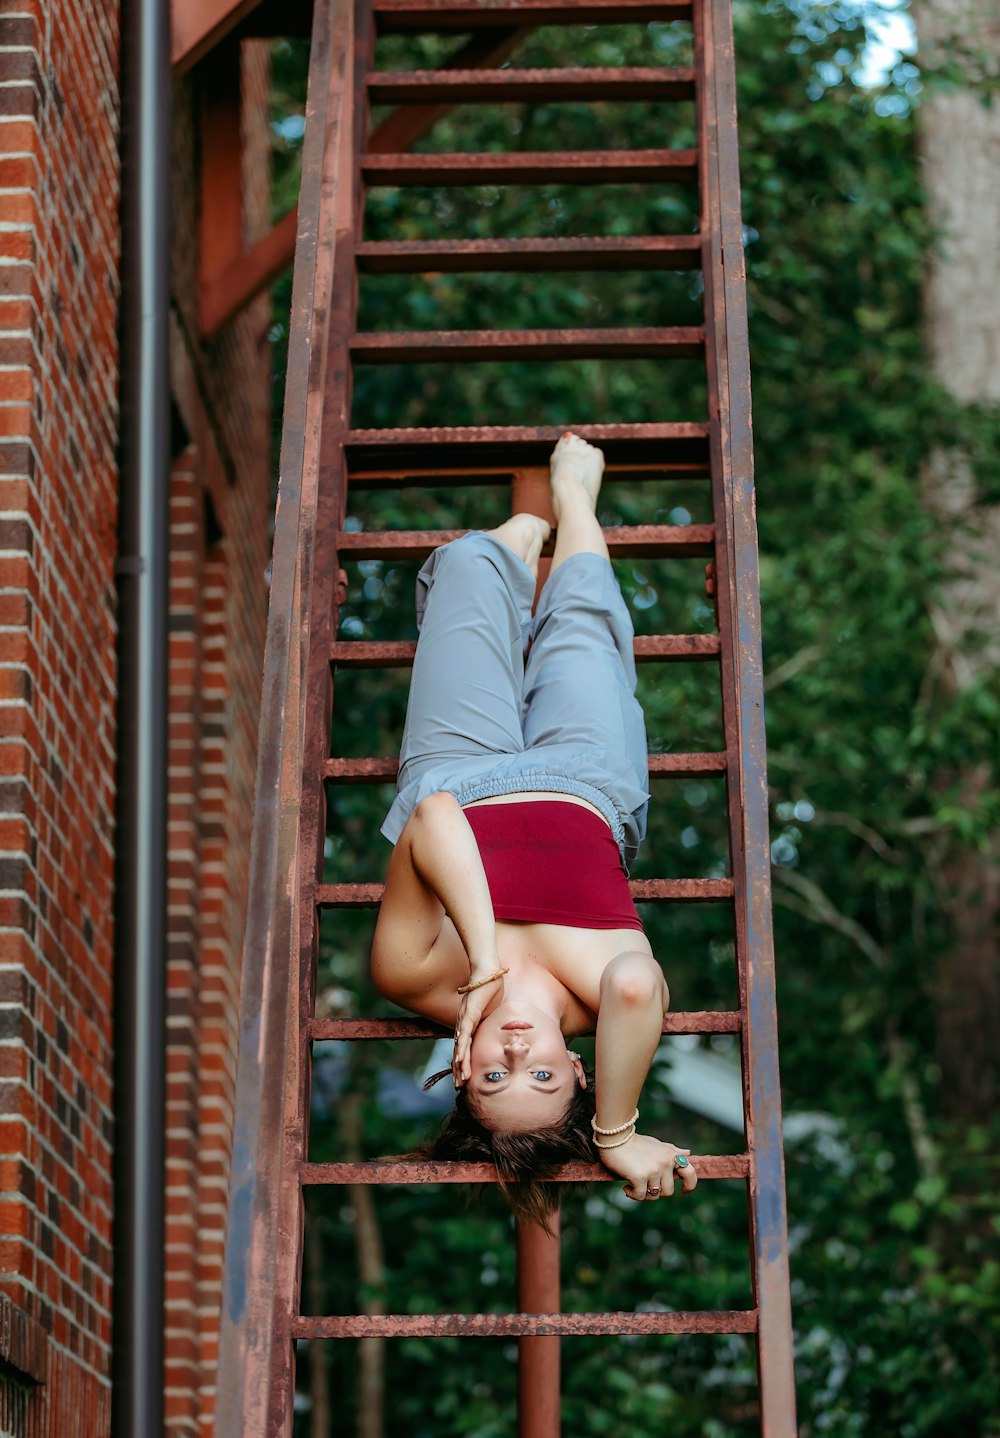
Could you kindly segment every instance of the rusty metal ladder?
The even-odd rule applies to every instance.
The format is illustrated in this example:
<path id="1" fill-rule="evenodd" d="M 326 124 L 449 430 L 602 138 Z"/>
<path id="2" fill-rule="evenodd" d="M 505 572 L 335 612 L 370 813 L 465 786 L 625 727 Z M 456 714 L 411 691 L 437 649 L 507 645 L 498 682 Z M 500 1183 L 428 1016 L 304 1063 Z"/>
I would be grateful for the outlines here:
<path id="1" fill-rule="evenodd" d="M 241 1040 L 215 1430 L 226 1438 L 271 1438 L 291 1434 L 295 1339 L 405 1335 L 516 1336 L 520 1341 L 521 1438 L 554 1438 L 559 1426 L 558 1335 L 613 1333 L 742 1333 L 756 1336 L 762 1434 L 791 1438 L 795 1425 L 769 888 L 769 856 L 748 359 L 730 0 L 315 0 L 267 646 L 241 1015 Z M 609 529 L 611 555 L 708 554 L 714 563 L 718 633 L 637 638 L 637 659 L 717 664 L 721 683 L 724 751 L 650 756 L 652 777 L 722 775 L 726 781 L 732 878 L 649 880 L 632 885 L 637 899 L 664 902 L 722 898 L 733 905 L 739 1006 L 734 1012 L 672 1013 L 665 1034 L 738 1033 L 745 1100 L 745 1154 L 697 1158 L 702 1179 L 742 1177 L 747 1183 L 753 1304 L 749 1311 L 559 1314 L 558 1242 L 531 1228 L 519 1232 L 519 1314 L 305 1317 L 299 1310 L 304 1185 L 494 1180 L 491 1167 L 407 1161 L 310 1164 L 307 1147 L 312 1041 L 441 1036 L 437 1026 L 414 1020 L 320 1020 L 313 1013 L 320 910 L 378 904 L 378 885 L 322 883 L 327 783 L 381 782 L 395 775 L 395 760 L 330 758 L 334 666 L 408 666 L 413 644 L 337 640 L 337 614 L 347 559 L 420 557 L 459 532 L 346 531 L 347 489 L 433 476 L 435 485 L 510 475 L 518 508 L 545 504 L 545 464 L 559 427 L 506 427 L 358 430 L 351 427 L 352 373 L 359 362 L 458 363 L 484 357 L 549 358 L 704 355 L 709 413 L 688 422 L 578 426 L 607 452 L 610 474 L 703 475 L 711 481 L 713 523 Z M 357 333 L 357 273 L 602 268 L 700 268 L 704 282 L 704 325 L 680 329 Z M 700 233 L 673 237 L 374 242 L 362 239 L 365 185 L 610 183 L 624 178 L 698 185 Z M 566 153 L 414 154 L 408 149 L 450 105 L 536 97 L 695 100 L 696 149 Z M 498 69 L 529 26 L 691 20 L 695 62 L 692 69 Z M 452 60 L 434 72 L 371 73 L 375 32 L 456 32 L 470 37 Z M 561 1175 L 569 1181 L 608 1177 L 600 1166 L 574 1165 Z M 369 135 L 372 103 L 399 107 Z"/>

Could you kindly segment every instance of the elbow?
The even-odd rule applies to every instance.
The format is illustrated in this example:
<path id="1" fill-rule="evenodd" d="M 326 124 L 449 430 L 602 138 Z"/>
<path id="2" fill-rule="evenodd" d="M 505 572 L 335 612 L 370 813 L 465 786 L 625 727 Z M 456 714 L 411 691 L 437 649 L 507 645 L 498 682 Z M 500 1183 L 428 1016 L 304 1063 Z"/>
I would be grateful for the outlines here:
<path id="1" fill-rule="evenodd" d="M 657 962 L 646 953 L 620 955 L 606 967 L 601 985 L 601 1002 L 610 999 L 620 1008 L 642 1011 L 655 1007 L 664 1014 L 668 1006 L 668 995 L 665 981 Z"/>
<path id="2" fill-rule="evenodd" d="M 448 819 L 461 812 L 461 808 L 452 794 L 446 791 L 437 791 L 426 796 L 415 805 L 409 821 L 421 827 Z"/>

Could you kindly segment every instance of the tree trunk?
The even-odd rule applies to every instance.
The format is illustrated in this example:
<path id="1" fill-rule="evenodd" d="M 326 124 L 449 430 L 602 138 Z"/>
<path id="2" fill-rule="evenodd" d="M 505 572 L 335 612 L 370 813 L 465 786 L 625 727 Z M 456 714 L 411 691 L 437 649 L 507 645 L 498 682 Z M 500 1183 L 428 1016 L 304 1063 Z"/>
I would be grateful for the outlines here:
<path id="1" fill-rule="evenodd" d="M 926 344 L 933 377 L 962 405 L 1000 403 L 1000 14 L 995 0 L 921 0 L 914 8 L 925 88 L 917 119 L 927 208 L 939 237 L 927 271 L 924 302 Z M 994 833 L 982 850 L 951 837 L 937 860 L 949 931 L 947 948 L 939 970 L 937 1036 L 943 1114 L 962 1121 L 990 1118 L 1000 1090 L 998 934 L 1000 930 L 1000 834 Z M 932 614 L 938 645 L 933 667 L 943 678 L 946 704 L 1000 664 L 1000 506 L 978 497 L 968 454 L 952 447 L 928 455 L 922 479 L 924 502 L 943 528 L 947 544 L 946 577 Z M 974 809 L 994 782 L 993 756 L 956 754 L 954 768 L 939 779 Z"/>

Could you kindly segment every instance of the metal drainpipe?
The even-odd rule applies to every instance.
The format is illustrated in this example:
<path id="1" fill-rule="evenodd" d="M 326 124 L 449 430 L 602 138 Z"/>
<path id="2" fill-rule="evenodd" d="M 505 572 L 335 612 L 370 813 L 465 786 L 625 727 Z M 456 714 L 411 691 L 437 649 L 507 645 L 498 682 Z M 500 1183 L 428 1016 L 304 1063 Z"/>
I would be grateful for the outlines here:
<path id="1" fill-rule="evenodd" d="M 114 1265 L 112 1353 L 112 1431 L 115 1438 L 154 1438 L 163 1431 L 166 822 L 167 596 L 170 436 L 168 316 L 169 262 L 170 0 L 132 0 L 120 8 L 123 26 L 122 269 L 120 384 L 121 415 L 118 582 L 119 654 L 114 1025 L 115 1072 Z"/>

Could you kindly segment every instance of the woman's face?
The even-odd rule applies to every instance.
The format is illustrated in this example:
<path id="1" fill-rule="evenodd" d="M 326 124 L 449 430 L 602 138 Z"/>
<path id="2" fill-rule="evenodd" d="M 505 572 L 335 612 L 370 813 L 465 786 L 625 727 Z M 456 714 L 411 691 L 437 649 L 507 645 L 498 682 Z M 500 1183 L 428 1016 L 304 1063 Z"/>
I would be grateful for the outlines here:
<path id="1" fill-rule="evenodd" d="M 489 1129 L 520 1131 L 546 1128 L 557 1123 L 564 1115 L 576 1086 L 587 1086 L 580 1058 L 568 1052 L 557 1021 L 534 1007 L 506 1002 L 501 1004 L 483 1018 L 474 1034 L 471 1049 L 471 1076 L 466 1086 L 469 1102 L 478 1119 Z"/>

